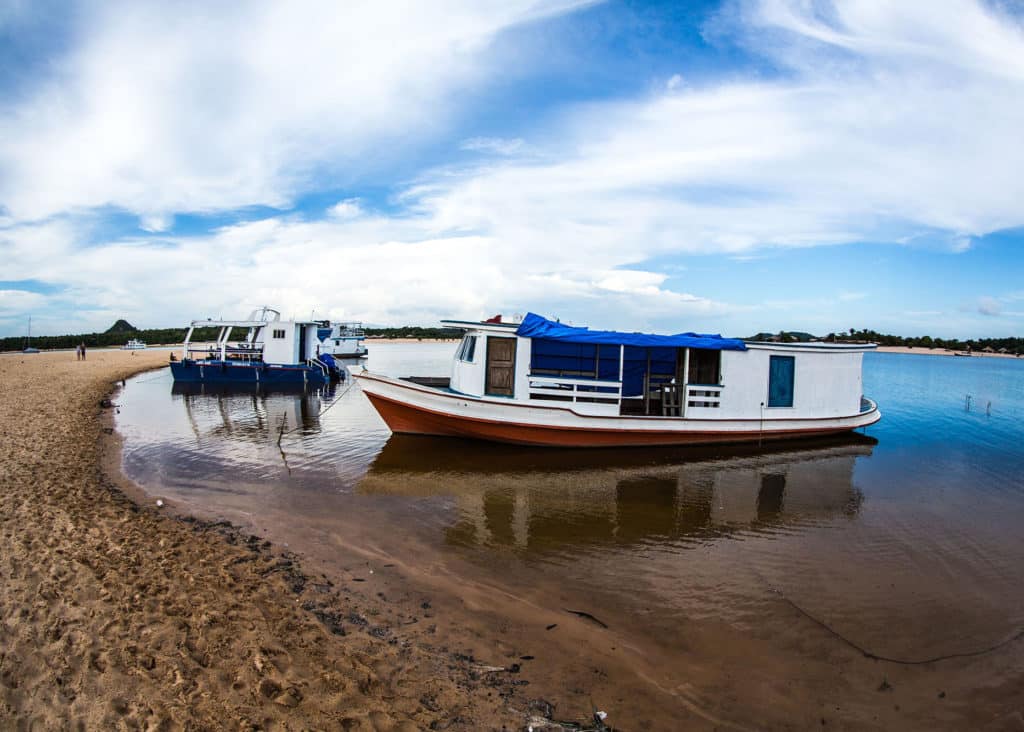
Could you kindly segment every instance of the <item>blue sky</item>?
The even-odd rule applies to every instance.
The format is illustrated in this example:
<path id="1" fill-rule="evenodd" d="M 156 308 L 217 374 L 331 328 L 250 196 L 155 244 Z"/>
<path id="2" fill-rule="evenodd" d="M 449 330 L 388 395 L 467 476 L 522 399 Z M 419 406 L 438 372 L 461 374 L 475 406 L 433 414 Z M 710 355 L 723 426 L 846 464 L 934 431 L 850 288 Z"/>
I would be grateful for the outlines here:
<path id="1" fill-rule="evenodd" d="M 240 316 L 263 303 L 292 314 L 402 324 L 530 311 L 598 327 L 749 334 L 786 328 L 820 333 L 864 327 L 903 335 L 1024 336 L 1024 144 L 1024 21 L 1016 3 L 963 0 L 932 2 L 733 0 L 722 2 L 536 2 L 338 3 L 252 1 L 235 3 L 7 3 L 0 15 L 0 334 L 48 333 L 104 329 L 121 316 L 140 327 L 166 327 L 207 316 Z"/>

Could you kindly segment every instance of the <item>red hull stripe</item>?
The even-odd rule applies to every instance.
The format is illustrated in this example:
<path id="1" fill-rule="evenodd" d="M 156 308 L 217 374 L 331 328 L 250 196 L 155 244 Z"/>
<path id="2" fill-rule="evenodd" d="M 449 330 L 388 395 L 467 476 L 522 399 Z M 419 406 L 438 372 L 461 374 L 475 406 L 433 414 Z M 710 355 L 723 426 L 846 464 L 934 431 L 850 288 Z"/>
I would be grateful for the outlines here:
<path id="1" fill-rule="evenodd" d="M 712 431 L 690 432 L 616 429 L 539 425 L 483 419 L 439 412 L 363 391 L 392 431 L 397 433 L 451 436 L 525 445 L 561 447 L 667 446 L 676 445 L 738 443 L 820 436 L 851 431 L 855 427 L 840 427 L 761 431 Z"/>

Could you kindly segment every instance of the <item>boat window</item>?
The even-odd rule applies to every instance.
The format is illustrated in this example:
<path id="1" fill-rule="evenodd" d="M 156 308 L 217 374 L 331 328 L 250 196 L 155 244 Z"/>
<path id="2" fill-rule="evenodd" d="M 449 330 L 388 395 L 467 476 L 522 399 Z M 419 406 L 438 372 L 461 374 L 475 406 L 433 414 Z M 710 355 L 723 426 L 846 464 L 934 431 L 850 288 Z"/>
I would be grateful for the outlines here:
<path id="1" fill-rule="evenodd" d="M 458 350 L 456 358 L 461 361 L 472 362 L 475 354 L 475 345 L 477 340 L 477 336 L 465 336 Z"/>
<path id="2" fill-rule="evenodd" d="M 273 338 L 277 339 L 281 339 L 285 338 L 285 329 L 273 329 Z"/>
<path id="3" fill-rule="evenodd" d="M 795 358 L 791 356 L 779 356 L 771 355 L 770 359 L 769 372 L 768 407 L 793 407 Z"/>

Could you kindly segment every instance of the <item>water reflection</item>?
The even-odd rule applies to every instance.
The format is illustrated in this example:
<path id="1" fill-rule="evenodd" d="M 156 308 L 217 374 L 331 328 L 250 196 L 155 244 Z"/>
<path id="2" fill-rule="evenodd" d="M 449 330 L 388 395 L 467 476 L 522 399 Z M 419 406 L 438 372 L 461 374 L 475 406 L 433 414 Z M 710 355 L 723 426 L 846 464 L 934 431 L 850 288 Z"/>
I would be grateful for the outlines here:
<path id="1" fill-rule="evenodd" d="M 305 388 L 300 385 L 285 389 L 275 388 L 271 393 L 254 385 L 213 385 L 175 382 L 172 386 L 172 401 L 183 403 L 186 418 L 196 438 L 217 437 L 250 441 L 276 441 L 283 432 L 299 431 L 305 435 L 321 433 L 320 415 L 324 404 L 333 400 L 337 391 L 334 384 L 317 388 Z"/>
<path id="2" fill-rule="evenodd" d="M 571 452 L 504 447 L 447 439 L 392 436 L 356 490 L 361 494 L 424 498 L 453 497 L 457 506 L 455 522 L 444 529 L 446 544 L 465 546 L 504 546 L 533 551 L 564 549 L 578 545 L 682 542 L 690 544 L 749 531 L 768 533 L 807 524 L 857 516 L 864 497 L 853 481 L 855 460 L 870 455 L 876 441 L 856 436 L 813 448 L 754 454 L 635 450 Z"/>

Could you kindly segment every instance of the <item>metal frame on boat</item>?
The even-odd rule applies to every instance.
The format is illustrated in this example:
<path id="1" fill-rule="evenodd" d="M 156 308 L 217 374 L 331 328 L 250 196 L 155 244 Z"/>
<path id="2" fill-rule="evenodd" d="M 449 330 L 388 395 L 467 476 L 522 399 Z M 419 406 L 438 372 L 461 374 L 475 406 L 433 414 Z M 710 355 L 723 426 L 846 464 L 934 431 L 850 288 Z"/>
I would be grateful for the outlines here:
<path id="1" fill-rule="evenodd" d="M 319 332 L 319 336 L 325 351 L 336 358 L 367 358 L 368 350 L 364 343 L 365 333 L 362 323 L 356 322 L 342 322 L 331 324 L 325 321 Z"/>
<path id="2" fill-rule="evenodd" d="M 192 320 L 183 345 L 181 361 L 175 361 L 172 354 L 171 369 L 175 382 L 208 383 L 254 383 L 268 386 L 285 385 L 320 385 L 344 379 L 346 371 L 328 354 L 321 351 L 316 321 L 282 321 L 278 311 L 265 307 L 253 312 L 247 320 Z M 216 342 L 197 345 L 191 342 L 195 328 L 219 327 Z M 246 336 L 232 343 L 231 334 L 234 329 L 245 329 Z"/>
<path id="3" fill-rule="evenodd" d="M 456 436 L 520 444 L 572 447 L 652 446 L 689 444 L 755 442 L 837 434 L 874 424 L 881 416 L 875 403 L 862 397 L 861 356 L 876 346 L 820 343 L 756 343 L 692 333 L 665 336 L 574 328 L 530 314 L 521 323 L 442 321 L 467 331 L 455 354 L 451 379 L 392 378 L 364 371 L 355 374 L 365 394 L 393 432 Z"/>

